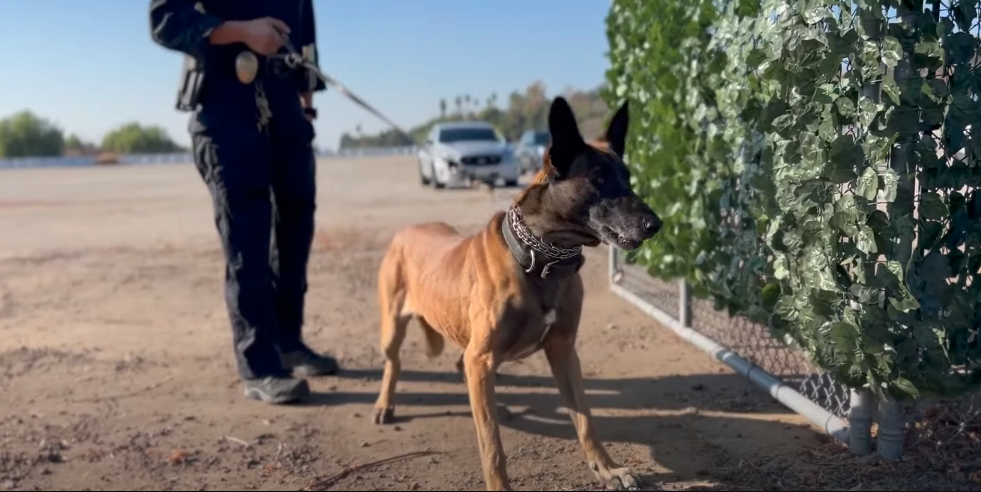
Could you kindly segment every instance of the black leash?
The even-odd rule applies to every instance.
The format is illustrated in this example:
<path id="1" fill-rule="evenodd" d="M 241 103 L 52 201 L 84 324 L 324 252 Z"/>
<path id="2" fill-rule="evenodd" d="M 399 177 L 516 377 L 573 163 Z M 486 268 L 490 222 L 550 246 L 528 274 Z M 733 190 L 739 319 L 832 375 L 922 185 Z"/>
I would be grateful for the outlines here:
<path id="1" fill-rule="evenodd" d="M 324 73 L 311 61 L 306 59 L 300 55 L 291 43 L 286 35 L 283 36 L 284 45 L 289 53 L 283 56 L 285 64 L 289 69 L 303 68 L 308 70 L 326 84 L 333 87 L 343 95 L 373 114 L 383 121 L 408 138 L 414 144 L 419 145 L 412 136 L 376 109 L 348 89 L 336 79 Z"/>

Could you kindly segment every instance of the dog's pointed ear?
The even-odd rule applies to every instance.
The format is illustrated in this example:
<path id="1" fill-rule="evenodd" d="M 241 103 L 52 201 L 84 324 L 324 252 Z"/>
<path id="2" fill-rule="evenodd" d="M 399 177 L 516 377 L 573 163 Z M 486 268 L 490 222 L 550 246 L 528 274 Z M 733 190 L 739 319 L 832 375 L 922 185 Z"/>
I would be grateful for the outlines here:
<path id="1" fill-rule="evenodd" d="M 623 157 L 629 125 L 629 101 L 625 101 L 622 105 L 611 119 L 607 129 L 605 137 L 610 149 L 619 156 Z"/>
<path id="2" fill-rule="evenodd" d="M 554 99 L 550 108 L 548 120 L 551 143 L 549 154 L 551 163 L 560 176 L 568 172 L 576 156 L 582 151 L 586 144 L 579 131 L 575 116 L 569 104 L 563 97 L 559 96 Z"/>

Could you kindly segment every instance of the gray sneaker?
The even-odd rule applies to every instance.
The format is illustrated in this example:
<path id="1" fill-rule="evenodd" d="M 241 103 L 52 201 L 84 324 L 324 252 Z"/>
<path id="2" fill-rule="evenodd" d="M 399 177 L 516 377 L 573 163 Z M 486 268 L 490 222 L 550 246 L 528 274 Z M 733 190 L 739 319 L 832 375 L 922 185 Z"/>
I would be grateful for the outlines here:
<path id="1" fill-rule="evenodd" d="M 262 401 L 268 403 L 279 404 L 291 403 L 306 397 L 310 394 L 310 388 L 308 383 L 303 379 L 268 377 L 249 380 L 245 380 L 245 395 L 249 398 Z"/>

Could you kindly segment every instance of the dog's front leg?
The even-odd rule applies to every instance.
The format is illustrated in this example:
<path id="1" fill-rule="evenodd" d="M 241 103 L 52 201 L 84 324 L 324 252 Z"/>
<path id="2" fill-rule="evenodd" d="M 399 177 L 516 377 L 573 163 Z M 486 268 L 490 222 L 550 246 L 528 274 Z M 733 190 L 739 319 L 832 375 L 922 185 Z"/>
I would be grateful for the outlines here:
<path id="1" fill-rule="evenodd" d="M 595 433 L 589 407 L 586 402 L 580 363 L 572 338 L 555 337 L 546 345 L 545 352 L 558 389 L 568 409 L 590 467 L 596 477 L 604 483 L 609 490 L 627 490 L 640 488 L 641 480 L 627 467 L 620 467 L 609 455 Z"/>
<path id="2" fill-rule="evenodd" d="M 484 479 L 488 491 L 504 491 L 513 490 L 510 485 L 506 467 L 506 459 L 499 431 L 495 390 L 495 373 L 498 363 L 490 347 L 483 347 L 471 341 L 463 356 L 463 364 L 476 431 Z"/>

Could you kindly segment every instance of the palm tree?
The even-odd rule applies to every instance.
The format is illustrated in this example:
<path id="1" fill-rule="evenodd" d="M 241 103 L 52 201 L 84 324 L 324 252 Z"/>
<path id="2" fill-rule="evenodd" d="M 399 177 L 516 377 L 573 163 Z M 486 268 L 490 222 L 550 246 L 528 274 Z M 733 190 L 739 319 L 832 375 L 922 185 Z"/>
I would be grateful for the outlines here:
<path id="1" fill-rule="evenodd" d="M 441 118 L 445 119 L 446 115 L 447 107 L 447 103 L 445 98 L 441 98 L 440 101 L 440 110 Z"/>

